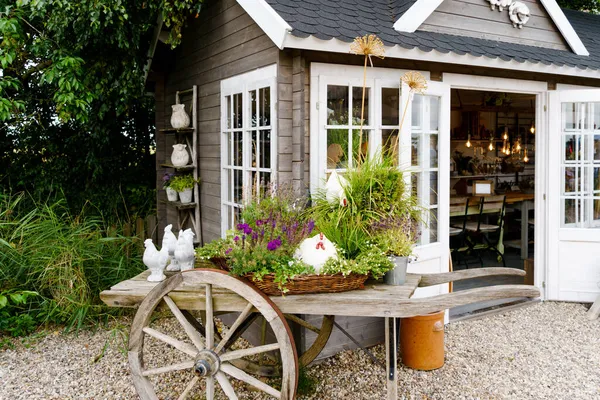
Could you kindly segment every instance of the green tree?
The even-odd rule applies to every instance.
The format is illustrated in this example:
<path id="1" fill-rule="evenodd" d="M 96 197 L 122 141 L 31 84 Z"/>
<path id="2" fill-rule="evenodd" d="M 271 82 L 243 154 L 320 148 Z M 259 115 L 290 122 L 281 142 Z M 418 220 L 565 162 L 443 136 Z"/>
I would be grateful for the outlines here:
<path id="1" fill-rule="evenodd" d="M 136 196 L 147 201 L 147 188 L 154 188 L 155 178 L 152 149 L 154 145 L 153 101 L 144 94 L 144 72 L 150 43 L 159 15 L 171 31 L 169 42 L 175 47 L 181 39 L 181 30 L 188 18 L 200 11 L 201 0 L 0 0 L 0 121 L 4 122 L 0 129 L 0 190 L 28 190 L 42 197 L 58 191 L 64 192 L 72 207 L 79 207 L 87 201 L 92 201 L 103 211 L 122 210 L 123 196 L 129 201 Z"/>
<path id="2" fill-rule="evenodd" d="M 600 10 L 600 0 L 558 0 L 558 3 L 561 7 L 575 10 L 586 11 L 596 13 Z"/>

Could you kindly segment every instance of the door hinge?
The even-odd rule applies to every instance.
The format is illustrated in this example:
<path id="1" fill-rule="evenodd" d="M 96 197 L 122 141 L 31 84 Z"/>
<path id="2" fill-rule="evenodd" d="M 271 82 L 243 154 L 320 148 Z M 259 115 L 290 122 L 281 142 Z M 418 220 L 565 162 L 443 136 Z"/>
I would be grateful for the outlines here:
<path id="1" fill-rule="evenodd" d="M 547 110 L 547 106 L 545 104 L 544 106 L 544 112 L 548 111 Z"/>
<path id="2" fill-rule="evenodd" d="M 316 109 L 319 110 L 319 104 L 321 103 L 317 102 L 316 103 Z"/>
<path id="3" fill-rule="evenodd" d="M 543 199 L 545 202 L 546 198 L 546 194 L 543 194 Z"/>
<path id="4" fill-rule="evenodd" d="M 546 286 L 545 281 L 543 281 L 542 284 L 542 288 L 545 288 Z"/>

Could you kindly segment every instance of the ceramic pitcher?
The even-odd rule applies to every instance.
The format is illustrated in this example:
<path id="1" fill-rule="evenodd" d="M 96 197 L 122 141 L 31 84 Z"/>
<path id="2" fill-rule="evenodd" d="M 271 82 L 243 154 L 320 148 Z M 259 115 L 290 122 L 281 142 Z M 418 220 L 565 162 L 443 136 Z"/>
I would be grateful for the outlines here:
<path id="1" fill-rule="evenodd" d="M 178 129 L 185 128 L 189 127 L 190 122 L 190 118 L 186 112 L 184 104 L 176 104 L 172 105 L 172 109 L 171 124 L 174 129 Z"/>
<path id="2" fill-rule="evenodd" d="M 186 149 L 187 145 L 183 144 L 173 144 L 173 150 L 171 158 L 172 165 L 176 167 L 180 167 L 184 166 L 188 164 L 190 158 L 187 150 Z"/>

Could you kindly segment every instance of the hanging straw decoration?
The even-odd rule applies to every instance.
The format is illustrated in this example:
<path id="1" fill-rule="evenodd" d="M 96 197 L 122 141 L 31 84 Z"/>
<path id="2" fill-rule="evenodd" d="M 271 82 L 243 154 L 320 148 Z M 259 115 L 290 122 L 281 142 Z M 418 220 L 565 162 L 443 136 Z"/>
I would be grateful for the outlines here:
<path id="1" fill-rule="evenodd" d="M 350 53 L 364 56 L 364 75 L 361 110 L 361 117 L 359 139 L 359 145 L 358 149 L 359 153 L 359 163 L 362 159 L 362 139 L 364 120 L 364 111 L 366 88 L 366 78 L 368 61 L 373 68 L 372 57 L 373 56 L 383 59 L 385 55 L 385 51 L 383 43 L 376 35 L 372 34 L 368 35 L 365 35 L 361 37 L 356 37 L 350 47 Z"/>

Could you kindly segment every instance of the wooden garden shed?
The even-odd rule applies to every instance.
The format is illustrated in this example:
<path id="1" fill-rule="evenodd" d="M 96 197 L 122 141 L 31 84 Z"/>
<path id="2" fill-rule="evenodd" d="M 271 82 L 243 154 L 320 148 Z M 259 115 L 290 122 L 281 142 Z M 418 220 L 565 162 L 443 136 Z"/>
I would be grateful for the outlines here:
<path id="1" fill-rule="evenodd" d="M 156 103 L 157 187 L 161 189 L 163 173 L 171 172 L 168 161 L 176 136 L 169 131 L 171 110 L 179 90 L 182 102 L 194 102 L 194 167 L 202 181 L 188 220 L 198 219 L 197 234 L 205 242 L 221 236 L 234 225 L 244 197 L 252 195 L 252 187 L 273 182 L 292 185 L 298 194 L 308 194 L 322 185 L 328 173 L 352 163 L 353 146 L 360 117 L 356 112 L 362 94 L 364 57 L 350 54 L 350 45 L 355 37 L 375 33 L 385 44 L 385 59 L 373 58 L 367 72 L 367 109 L 364 128 L 368 135 L 368 153 L 375 154 L 391 138 L 400 138 L 399 164 L 406 170 L 423 206 L 431 210 L 432 219 L 425 224 L 417 252 L 420 258 L 410 267 L 421 272 L 447 272 L 452 195 L 458 190 L 455 182 L 466 178 L 452 174 L 453 155 L 465 141 L 482 142 L 481 148 L 507 147 L 502 133 L 510 134 L 509 145 L 519 144 L 535 153 L 535 162 L 524 166 L 533 187 L 521 225 L 535 244 L 532 252 L 524 257 L 535 265 L 534 282 L 546 300 L 593 301 L 600 292 L 600 88 L 600 57 L 600 16 L 561 9 L 554 0 L 410 0 L 205 0 L 200 15 L 183 31 L 183 42 L 174 52 L 159 44 L 155 50 L 149 79 L 154 82 Z M 400 78 L 407 71 L 420 71 L 430 84 L 424 95 L 413 96 Z M 157 202 L 160 227 L 177 220 L 180 210 L 167 202 L 163 189 L 158 191 Z M 510 186 L 510 178 L 498 172 L 493 177 L 496 186 Z M 369 333 L 364 324 L 354 330 L 368 344 Z M 429 290 L 429 294 L 448 291 L 446 284 Z M 194 86 L 196 95 L 184 96 Z M 405 111 L 407 116 L 404 125 L 400 121 Z"/>

